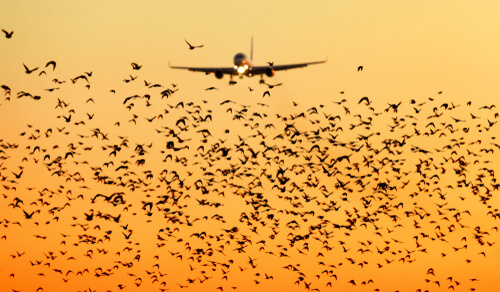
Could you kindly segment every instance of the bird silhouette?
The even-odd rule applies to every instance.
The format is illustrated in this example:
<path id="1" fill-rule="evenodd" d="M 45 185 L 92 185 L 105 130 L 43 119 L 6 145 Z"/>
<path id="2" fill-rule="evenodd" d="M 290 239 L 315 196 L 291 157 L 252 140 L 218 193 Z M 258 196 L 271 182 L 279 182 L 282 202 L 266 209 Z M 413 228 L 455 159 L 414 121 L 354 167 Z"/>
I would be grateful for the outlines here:
<path id="1" fill-rule="evenodd" d="M 38 67 L 31 69 L 29 69 L 23 62 L 24 69 L 25 67 L 25 72 L 26 74 L 30 74 L 35 71 L 38 70 Z"/>
<path id="2" fill-rule="evenodd" d="M 142 65 L 138 65 L 137 63 L 132 62 L 131 65 L 133 70 L 140 70 L 142 67 Z"/>
<path id="3" fill-rule="evenodd" d="M 195 46 L 191 45 L 185 38 L 185 41 L 188 45 L 190 50 L 194 50 L 196 48 L 201 48 L 205 45 L 197 45 Z"/>
<path id="4" fill-rule="evenodd" d="M 264 83 L 269 87 L 267 88 L 271 89 L 277 86 L 281 86 L 282 84 L 283 83 L 274 84 L 270 84 Z"/>
<path id="5" fill-rule="evenodd" d="M 358 103 L 359 104 L 363 102 L 364 100 L 368 106 L 369 104 L 370 106 L 371 102 L 368 98 L 369 97 L 364 97 L 360 99 Z"/>
<path id="6" fill-rule="evenodd" d="M 14 31 L 9 32 L 3 29 L 2 30 L 2 31 L 5 35 L 6 38 L 9 39 L 13 36 Z"/>
<path id="7" fill-rule="evenodd" d="M 46 69 L 48 66 L 52 66 L 53 71 L 54 71 L 56 66 L 56 62 L 54 61 L 49 61 L 45 66 Z"/>

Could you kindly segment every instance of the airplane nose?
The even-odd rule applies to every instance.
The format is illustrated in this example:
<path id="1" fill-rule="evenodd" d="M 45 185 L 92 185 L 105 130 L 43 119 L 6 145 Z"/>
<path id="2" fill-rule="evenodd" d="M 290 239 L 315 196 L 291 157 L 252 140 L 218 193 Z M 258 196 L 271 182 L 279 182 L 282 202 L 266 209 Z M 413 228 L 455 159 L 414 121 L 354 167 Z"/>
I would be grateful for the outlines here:
<path id="1" fill-rule="evenodd" d="M 247 59 L 245 55 L 243 53 L 239 53 L 235 55 L 234 60 L 234 64 L 239 67 L 240 66 L 241 66 L 244 61 L 245 60 Z"/>

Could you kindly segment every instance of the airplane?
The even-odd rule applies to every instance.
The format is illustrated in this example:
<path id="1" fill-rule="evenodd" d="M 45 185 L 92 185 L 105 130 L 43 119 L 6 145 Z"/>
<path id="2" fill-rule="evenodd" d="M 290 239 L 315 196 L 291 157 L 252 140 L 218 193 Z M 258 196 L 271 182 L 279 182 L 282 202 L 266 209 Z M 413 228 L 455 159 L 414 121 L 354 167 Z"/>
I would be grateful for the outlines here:
<path id="1" fill-rule="evenodd" d="M 243 76 L 252 77 L 260 74 L 261 78 L 260 83 L 264 83 L 263 76 L 264 74 L 269 77 L 273 77 L 275 75 L 275 71 L 279 71 L 292 69 L 305 67 L 309 65 L 325 63 L 328 60 L 281 65 L 275 65 L 269 61 L 267 66 L 255 66 L 252 64 L 253 56 L 253 39 L 252 37 L 251 44 L 250 59 L 243 53 L 237 53 L 233 58 L 234 66 L 232 67 L 196 67 L 176 66 L 172 66 L 169 64 L 170 68 L 175 69 L 183 69 L 196 72 L 203 72 L 207 75 L 213 73 L 217 79 L 222 79 L 224 75 L 230 75 L 230 84 L 235 84 L 236 82 L 232 81 L 233 76 L 238 76 L 243 79 Z"/>

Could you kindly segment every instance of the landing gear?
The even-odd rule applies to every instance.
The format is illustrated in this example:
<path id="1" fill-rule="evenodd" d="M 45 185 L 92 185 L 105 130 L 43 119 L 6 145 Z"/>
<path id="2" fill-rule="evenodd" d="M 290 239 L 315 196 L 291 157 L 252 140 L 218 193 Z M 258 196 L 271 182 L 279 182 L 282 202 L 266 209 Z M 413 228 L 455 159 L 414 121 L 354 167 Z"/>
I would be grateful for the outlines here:
<path id="1" fill-rule="evenodd" d="M 261 78 L 259 82 L 259 84 L 265 84 L 265 79 L 264 81 L 263 76 L 261 73 Z"/>
<path id="2" fill-rule="evenodd" d="M 235 81 L 233 81 L 233 75 L 230 75 L 230 78 L 229 85 L 234 85 L 238 83 Z"/>

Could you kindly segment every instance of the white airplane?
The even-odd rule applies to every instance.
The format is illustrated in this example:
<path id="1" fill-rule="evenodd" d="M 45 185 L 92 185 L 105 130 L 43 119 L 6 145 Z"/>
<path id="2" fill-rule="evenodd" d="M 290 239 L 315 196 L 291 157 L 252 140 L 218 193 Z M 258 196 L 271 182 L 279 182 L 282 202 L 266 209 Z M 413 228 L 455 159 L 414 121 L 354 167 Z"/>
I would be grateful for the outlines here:
<path id="1" fill-rule="evenodd" d="M 230 75 L 230 85 L 235 83 L 232 79 L 233 76 L 239 76 L 241 79 L 244 76 L 251 77 L 257 75 L 261 76 L 260 82 L 264 83 L 263 76 L 264 74 L 269 77 L 273 77 L 276 71 L 286 70 L 305 67 L 309 65 L 325 63 L 328 60 L 282 65 L 275 65 L 269 62 L 267 66 L 255 66 L 252 64 L 253 54 L 253 39 L 252 37 L 250 59 L 243 53 L 236 54 L 233 59 L 234 65 L 233 67 L 196 67 L 174 66 L 169 67 L 173 69 L 184 69 L 196 72 L 203 72 L 207 75 L 213 73 L 217 79 L 222 79 L 224 75 Z"/>

